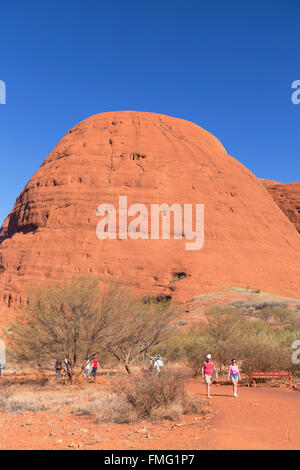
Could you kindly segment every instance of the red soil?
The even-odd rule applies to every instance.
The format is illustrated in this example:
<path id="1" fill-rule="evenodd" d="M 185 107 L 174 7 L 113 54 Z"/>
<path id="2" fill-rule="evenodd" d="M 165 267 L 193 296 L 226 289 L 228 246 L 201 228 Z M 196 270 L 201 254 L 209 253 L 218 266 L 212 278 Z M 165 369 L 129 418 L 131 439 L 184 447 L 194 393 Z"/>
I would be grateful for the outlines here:
<path id="1" fill-rule="evenodd" d="M 299 391 L 290 390 L 283 384 L 279 389 L 268 386 L 254 388 L 240 386 L 238 398 L 232 397 L 232 386 L 214 386 L 212 388 L 211 404 L 214 415 L 211 419 L 192 416 L 185 417 L 178 423 L 126 425 L 93 424 L 91 417 L 78 417 L 63 413 L 55 415 L 47 412 L 16 414 L 0 413 L 0 449 L 101 449 L 105 450 L 124 449 L 172 450 L 199 449 L 300 449 L 300 395 Z M 199 379 L 190 383 L 189 392 L 205 397 L 205 387 Z"/>

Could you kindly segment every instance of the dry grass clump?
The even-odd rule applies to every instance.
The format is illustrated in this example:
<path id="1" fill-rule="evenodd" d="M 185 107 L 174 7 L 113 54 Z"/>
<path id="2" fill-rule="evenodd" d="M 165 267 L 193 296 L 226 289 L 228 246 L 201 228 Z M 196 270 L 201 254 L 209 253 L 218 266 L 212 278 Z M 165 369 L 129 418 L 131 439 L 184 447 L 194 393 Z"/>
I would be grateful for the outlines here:
<path id="1" fill-rule="evenodd" d="M 119 424 L 135 422 L 136 420 L 136 414 L 131 406 L 124 397 L 119 397 L 116 393 L 108 392 L 103 392 L 96 395 L 91 401 L 83 403 L 79 405 L 77 404 L 72 407 L 72 413 L 82 416 L 92 416 L 95 423 L 114 423 Z"/>
<path id="2" fill-rule="evenodd" d="M 27 411 L 34 412 L 50 410 L 56 413 L 58 412 L 65 411 L 64 406 L 67 405 L 72 405 L 78 401 L 83 402 L 87 399 L 89 399 L 89 394 L 84 390 L 78 393 L 65 393 L 61 390 L 44 392 L 40 393 L 34 388 L 26 388 L 25 387 L 17 385 L 12 393 L 11 387 L 3 387 L 0 391 L 0 411 L 11 413 L 22 413 Z"/>
<path id="3" fill-rule="evenodd" d="M 183 402 L 183 414 L 188 415 L 204 415 L 211 414 L 211 408 L 209 404 L 199 397 L 198 396 L 186 395 Z"/>
<path id="4" fill-rule="evenodd" d="M 15 376 L 12 381 L 12 377 L 8 375 L 1 378 L 0 385 L 0 389 L 5 389 L 9 387 L 23 386 L 32 389 L 41 389 L 52 388 L 53 390 L 53 385 L 56 385 L 55 381 L 46 376 L 33 377 L 31 376 Z"/>
<path id="5" fill-rule="evenodd" d="M 33 412 L 49 410 L 50 407 L 43 401 L 39 399 L 39 397 L 35 396 L 30 392 L 24 392 L 17 394 L 11 394 L 6 390 L 0 391 L 0 409 L 6 412 L 13 413 L 22 413 L 25 411 L 29 411 Z"/>

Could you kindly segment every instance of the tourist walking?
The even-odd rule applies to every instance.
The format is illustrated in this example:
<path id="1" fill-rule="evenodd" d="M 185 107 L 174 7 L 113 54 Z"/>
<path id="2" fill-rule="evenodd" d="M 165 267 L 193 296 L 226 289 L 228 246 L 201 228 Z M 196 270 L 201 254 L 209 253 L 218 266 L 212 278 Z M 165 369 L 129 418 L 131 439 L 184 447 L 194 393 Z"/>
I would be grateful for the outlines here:
<path id="1" fill-rule="evenodd" d="M 84 376 L 88 381 L 90 378 L 90 372 L 91 364 L 89 360 L 87 360 L 84 371 Z"/>
<path id="2" fill-rule="evenodd" d="M 66 373 L 67 376 L 68 372 L 68 360 L 66 357 L 63 362 L 63 373 L 62 371 L 63 377 L 62 376 L 63 380 Z"/>
<path id="3" fill-rule="evenodd" d="M 62 361 L 58 359 L 57 358 L 55 366 L 56 372 L 56 378 L 60 378 L 61 376 L 62 365 Z"/>
<path id="4" fill-rule="evenodd" d="M 211 354 L 207 354 L 206 359 L 203 363 L 202 366 L 202 377 L 204 378 L 206 385 L 208 398 L 211 398 L 210 389 L 212 382 L 213 375 L 215 372 L 215 368 L 214 364 L 211 359 Z"/>
<path id="5" fill-rule="evenodd" d="M 92 362 L 92 375 L 95 381 L 96 378 L 98 366 L 98 361 L 97 359 L 93 359 Z"/>
<path id="6" fill-rule="evenodd" d="M 231 364 L 229 368 L 228 376 L 228 380 L 229 380 L 232 382 L 233 386 L 233 396 L 235 397 L 239 396 L 237 394 L 237 390 L 238 382 L 240 379 L 239 369 L 235 359 L 232 359 Z"/>
<path id="7" fill-rule="evenodd" d="M 5 369 L 4 363 L 1 362 L 0 365 L 0 377 L 3 377 L 4 371 L 4 367 Z"/>
<path id="8" fill-rule="evenodd" d="M 158 353 L 155 360 L 153 366 L 156 372 L 159 374 L 164 366 L 164 364 L 162 360 L 161 361 L 161 357 Z"/>

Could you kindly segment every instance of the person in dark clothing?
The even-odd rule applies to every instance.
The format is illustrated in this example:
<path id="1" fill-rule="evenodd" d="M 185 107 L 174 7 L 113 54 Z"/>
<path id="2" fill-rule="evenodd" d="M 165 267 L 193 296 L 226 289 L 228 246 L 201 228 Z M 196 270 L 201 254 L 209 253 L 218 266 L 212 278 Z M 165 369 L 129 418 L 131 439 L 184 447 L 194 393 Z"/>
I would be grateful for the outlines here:
<path id="1" fill-rule="evenodd" d="M 62 361 L 58 359 L 57 358 L 55 366 L 56 372 L 56 378 L 60 378 L 61 377 L 62 365 Z"/>

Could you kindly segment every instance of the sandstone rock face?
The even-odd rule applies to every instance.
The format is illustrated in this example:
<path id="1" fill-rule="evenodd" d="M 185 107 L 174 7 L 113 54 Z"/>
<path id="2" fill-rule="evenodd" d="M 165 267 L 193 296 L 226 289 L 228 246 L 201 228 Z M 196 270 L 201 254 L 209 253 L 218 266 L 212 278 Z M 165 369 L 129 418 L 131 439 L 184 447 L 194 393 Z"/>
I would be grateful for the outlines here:
<path id="1" fill-rule="evenodd" d="M 179 119 L 151 113 L 123 111 L 99 114 L 88 118 L 71 129 L 47 157 L 17 199 L 13 209 L 6 219 L 0 233 L 0 293 L 3 304 L 14 310 L 22 304 L 27 289 L 47 281 L 59 280 L 77 275 L 98 275 L 104 278 L 122 277 L 131 281 L 139 293 L 155 295 L 161 294 L 184 300 L 201 293 L 209 292 L 223 285 L 259 288 L 265 291 L 296 297 L 299 293 L 299 233 L 278 207 L 258 180 L 249 170 L 228 154 L 217 139 L 195 124 Z M 143 203 L 150 209 L 150 204 L 192 204 L 195 212 L 195 204 L 204 204 L 205 218 L 205 238 L 203 250 L 189 251 L 185 249 L 186 238 L 174 239 L 172 230 L 171 239 L 115 239 L 99 240 L 96 235 L 96 227 L 101 218 L 95 213 L 99 204 L 110 203 L 117 208 L 120 194 L 128 197 L 128 204 Z"/>
<path id="2" fill-rule="evenodd" d="M 280 183 L 272 181 L 265 179 L 260 180 L 274 200 L 289 219 L 295 226 L 299 233 L 300 231 L 300 182 L 284 183 Z"/>

